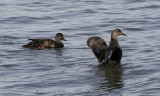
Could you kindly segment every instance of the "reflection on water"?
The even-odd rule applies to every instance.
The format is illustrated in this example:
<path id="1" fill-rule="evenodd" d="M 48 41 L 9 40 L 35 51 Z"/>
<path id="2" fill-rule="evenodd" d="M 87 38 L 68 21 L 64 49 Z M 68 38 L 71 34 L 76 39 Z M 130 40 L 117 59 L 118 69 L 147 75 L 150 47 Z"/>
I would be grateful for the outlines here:
<path id="1" fill-rule="evenodd" d="M 122 76 L 123 72 L 120 64 L 118 64 L 114 66 L 105 67 L 105 74 L 106 78 L 108 81 L 108 85 L 107 86 L 110 90 L 122 88 L 124 86 Z"/>
<path id="2" fill-rule="evenodd" d="M 58 56 L 56 57 L 63 56 L 63 49 L 61 48 L 55 48 L 55 54 Z"/>
<path id="3" fill-rule="evenodd" d="M 105 66 L 101 67 L 103 66 L 98 66 L 97 70 L 99 70 L 96 73 L 96 78 L 95 76 L 93 80 L 94 82 L 93 89 L 97 90 L 95 91 L 96 93 L 94 94 L 98 93 L 98 95 L 93 95 L 96 96 L 122 96 L 122 92 L 121 91 L 123 88 L 125 84 L 123 80 L 123 70 L 121 66 L 121 64 L 116 64 L 118 65 L 111 66 L 107 66 L 103 67 Z"/>
<path id="4" fill-rule="evenodd" d="M 116 64 L 118 65 L 111 66 L 107 66 L 104 68 L 99 68 L 102 70 L 103 69 L 105 72 L 106 82 L 100 83 L 100 88 L 103 88 L 101 89 L 106 90 L 111 91 L 115 89 L 119 89 L 123 87 L 124 85 L 123 78 L 122 80 L 123 71 L 120 64 Z"/>

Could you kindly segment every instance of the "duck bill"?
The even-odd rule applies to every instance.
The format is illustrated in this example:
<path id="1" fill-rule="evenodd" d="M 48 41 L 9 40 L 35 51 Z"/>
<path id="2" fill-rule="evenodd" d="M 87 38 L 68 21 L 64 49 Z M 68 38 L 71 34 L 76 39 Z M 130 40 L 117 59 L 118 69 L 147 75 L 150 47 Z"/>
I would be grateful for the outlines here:
<path id="1" fill-rule="evenodd" d="M 64 41 L 67 41 L 67 39 L 63 38 Z"/>
<path id="2" fill-rule="evenodd" d="M 123 33 L 120 35 L 126 36 L 127 36 L 127 35 Z"/>

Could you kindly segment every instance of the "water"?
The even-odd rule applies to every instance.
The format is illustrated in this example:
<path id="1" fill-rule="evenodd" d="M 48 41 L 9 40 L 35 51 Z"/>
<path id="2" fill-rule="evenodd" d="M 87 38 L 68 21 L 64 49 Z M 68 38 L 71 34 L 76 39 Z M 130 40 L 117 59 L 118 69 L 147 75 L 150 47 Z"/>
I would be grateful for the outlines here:
<path id="1" fill-rule="evenodd" d="M 160 5 L 159 0 L 115 0 L 2 0 L 0 3 L 0 52 L 0 95 L 3 96 L 159 96 L 160 94 L 160 74 L 159 65 L 160 59 L 160 46 L 159 41 L 160 31 L 159 27 L 160 17 Z M 86 42 L 89 37 L 94 36 L 98 36 L 106 40 L 107 44 L 109 43 L 111 31 L 116 28 L 120 29 L 129 36 L 125 37 L 120 36 L 118 39 L 123 51 L 123 57 L 120 64 L 113 67 L 103 68 L 99 68 L 97 60 L 90 49 L 87 46 Z M 61 49 L 41 50 L 35 50 L 23 48 L 21 46 L 29 42 L 26 38 L 54 38 L 54 35 L 58 32 L 62 32 L 68 41 L 64 43 L 65 47 Z"/>

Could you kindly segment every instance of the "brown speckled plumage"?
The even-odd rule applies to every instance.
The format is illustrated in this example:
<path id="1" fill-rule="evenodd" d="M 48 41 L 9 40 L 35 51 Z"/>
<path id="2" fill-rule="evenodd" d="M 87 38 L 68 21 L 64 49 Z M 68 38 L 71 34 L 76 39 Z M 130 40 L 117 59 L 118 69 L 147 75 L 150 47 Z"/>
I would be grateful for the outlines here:
<path id="1" fill-rule="evenodd" d="M 23 45 L 23 47 L 28 48 L 63 48 L 64 46 L 61 40 L 67 41 L 66 40 L 65 38 L 64 38 L 62 33 L 57 33 L 55 37 L 55 40 L 50 39 L 46 38 L 38 39 L 28 39 L 32 41 L 28 43 L 29 44 Z"/>
<path id="2" fill-rule="evenodd" d="M 118 41 L 117 37 L 121 35 L 126 36 L 128 36 L 123 33 L 122 33 L 120 29 L 116 29 L 112 32 L 111 36 L 111 40 L 109 46 L 108 46 L 102 38 L 98 37 L 91 37 L 87 40 L 87 44 L 89 48 L 91 48 L 93 52 L 97 58 L 99 63 L 103 64 L 104 65 L 113 65 L 119 63 L 121 59 L 122 55 L 122 51 L 118 42 Z"/>

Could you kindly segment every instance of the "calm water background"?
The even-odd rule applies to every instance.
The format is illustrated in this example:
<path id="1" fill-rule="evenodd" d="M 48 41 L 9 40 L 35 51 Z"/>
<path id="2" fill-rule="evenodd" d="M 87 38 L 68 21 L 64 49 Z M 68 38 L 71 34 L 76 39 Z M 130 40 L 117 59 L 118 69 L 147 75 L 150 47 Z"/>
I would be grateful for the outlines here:
<path id="1" fill-rule="evenodd" d="M 160 94 L 160 51 L 160 22 L 160 0 L 1 0 L 0 3 L 0 77 L 1 75 L 0 84 L 0 96 L 159 96 Z M 129 36 L 125 37 L 119 36 L 119 42 L 123 50 L 123 57 L 121 61 L 121 64 L 113 67 L 103 68 L 97 68 L 98 63 L 96 58 L 86 44 L 87 39 L 92 36 L 98 36 L 104 38 L 109 44 L 111 31 L 116 28 L 120 29 Z M 25 38 L 54 38 L 54 35 L 58 32 L 63 33 L 65 37 L 69 40 L 63 44 L 66 46 L 62 49 L 42 50 L 35 50 L 23 48 L 21 46 L 29 41 Z"/>

